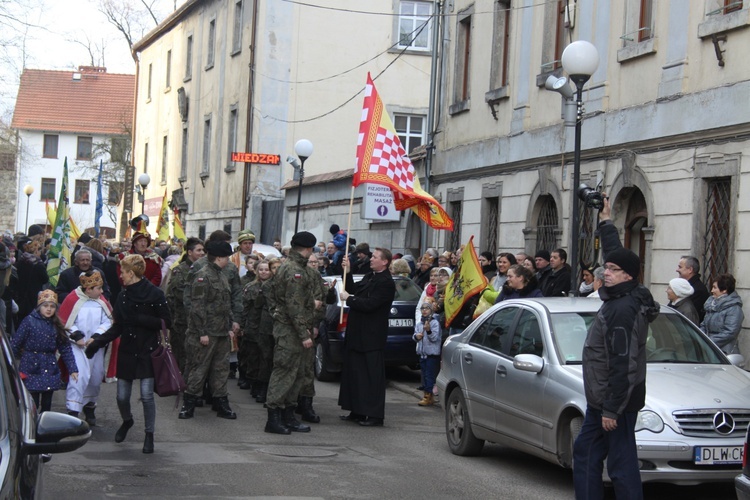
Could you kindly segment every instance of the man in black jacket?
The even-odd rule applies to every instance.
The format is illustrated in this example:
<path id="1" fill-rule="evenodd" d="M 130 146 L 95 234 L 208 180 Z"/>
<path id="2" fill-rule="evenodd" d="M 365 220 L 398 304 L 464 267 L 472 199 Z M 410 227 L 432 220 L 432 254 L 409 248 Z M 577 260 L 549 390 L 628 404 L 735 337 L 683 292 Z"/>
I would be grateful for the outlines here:
<path id="1" fill-rule="evenodd" d="M 555 297 L 566 296 L 571 288 L 571 272 L 570 268 L 567 264 L 567 254 L 564 249 L 559 248 L 552 251 L 549 262 L 551 271 L 546 278 L 541 289 L 542 293 L 545 297 Z"/>
<path id="2" fill-rule="evenodd" d="M 544 290 L 547 281 L 552 271 L 550 264 L 551 255 L 549 251 L 545 250 L 539 250 L 535 255 L 534 262 L 535 260 L 535 266 L 537 270 L 536 277 L 538 285 L 540 290 Z"/>
<path id="3" fill-rule="evenodd" d="M 99 269 L 92 267 L 92 254 L 88 249 L 83 248 L 78 250 L 74 258 L 74 266 L 64 270 L 60 273 L 55 291 L 58 296 L 59 303 L 62 303 L 67 295 L 80 286 L 80 282 L 79 278 L 80 274 L 92 269 L 102 274 L 104 295 L 110 302 L 112 299 L 110 289 L 105 276 Z"/>
<path id="4" fill-rule="evenodd" d="M 676 271 L 679 277 L 688 280 L 694 291 L 690 298 L 694 305 L 699 315 L 699 324 L 703 321 L 705 314 L 704 305 L 710 294 L 706 286 L 702 281 L 699 271 L 700 267 L 698 259 L 692 256 L 682 256 L 678 264 Z"/>
<path id="5" fill-rule="evenodd" d="M 604 286 L 598 290 L 603 303 L 587 335 L 584 345 L 582 358 L 584 387 L 587 404 L 585 419 L 580 433 L 574 444 L 574 485 L 577 499 L 604 498 L 602 477 L 604 460 L 607 459 L 607 469 L 617 498 L 637 499 L 643 497 L 635 437 L 635 427 L 638 411 L 645 405 L 646 383 L 646 342 L 649 323 L 658 316 L 659 306 L 653 299 L 648 289 L 638 283 L 637 278 L 640 273 L 640 259 L 635 253 L 622 247 L 617 230 L 611 221 L 609 201 L 606 197 L 604 207 L 600 213 L 600 232 L 604 257 Z"/>
<path id="6" fill-rule="evenodd" d="M 350 414 L 341 416 L 342 420 L 355 421 L 364 426 L 383 426 L 384 417 L 386 384 L 384 354 L 388 332 L 388 320 L 396 289 L 389 268 L 392 256 L 389 250 L 376 247 L 370 261 L 371 271 L 355 284 L 351 277 L 351 273 L 347 273 L 345 290 L 340 295 L 349 307 L 346 335 L 344 345 L 344 358 L 338 403 L 345 410 L 349 410 Z"/>

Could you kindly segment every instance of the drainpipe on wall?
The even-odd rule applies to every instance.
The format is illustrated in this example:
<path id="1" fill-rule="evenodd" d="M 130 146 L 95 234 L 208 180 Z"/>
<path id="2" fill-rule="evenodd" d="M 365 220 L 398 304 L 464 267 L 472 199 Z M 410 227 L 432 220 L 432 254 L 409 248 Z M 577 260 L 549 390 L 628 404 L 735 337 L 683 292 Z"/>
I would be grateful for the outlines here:
<path id="1" fill-rule="evenodd" d="M 252 34 L 252 40 L 249 66 L 250 72 L 248 83 L 246 135 L 246 151 L 252 151 L 253 126 L 254 92 L 255 70 L 255 58 L 257 39 L 258 0 L 254 0 L 253 5 Z M 251 176 L 251 163 L 244 163 L 243 174 L 242 207 L 241 211 L 240 230 L 245 229 L 245 223 L 247 216 Z"/>
<path id="2" fill-rule="evenodd" d="M 440 14 L 440 0 L 434 1 L 434 9 L 431 66 L 431 75 L 429 97 L 427 123 L 427 133 L 428 131 L 425 165 L 425 184 L 424 188 L 427 193 L 430 193 L 432 157 L 434 149 L 435 105 L 438 78 L 437 74 Z M 420 251 L 421 256 L 428 247 L 428 236 L 429 226 L 424 222 L 422 222 L 423 229 L 421 233 Z"/>
<path id="3" fill-rule="evenodd" d="M 138 107 L 137 108 L 139 85 L 139 76 L 140 62 L 135 50 L 131 54 L 135 64 L 135 85 L 133 109 L 132 127 L 131 132 L 131 149 L 130 164 L 134 163 L 135 158 L 136 138 L 135 132 L 136 132 L 137 113 Z M 129 217 L 123 217 L 125 213 L 123 205 L 123 210 L 120 214 L 119 229 L 119 239 L 123 239 L 129 225 L 128 221 Z M 133 185 L 129 186 L 123 182 L 123 189 L 133 189 Z M 123 203 L 124 201 L 124 190 L 123 192 Z M 127 164 L 126 169 L 129 167 Z"/>

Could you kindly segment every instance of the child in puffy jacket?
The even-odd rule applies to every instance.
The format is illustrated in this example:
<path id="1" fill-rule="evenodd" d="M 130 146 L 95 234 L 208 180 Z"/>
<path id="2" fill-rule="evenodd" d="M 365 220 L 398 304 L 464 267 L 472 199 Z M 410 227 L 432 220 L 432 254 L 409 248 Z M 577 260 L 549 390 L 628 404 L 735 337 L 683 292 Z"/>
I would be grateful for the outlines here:
<path id="1" fill-rule="evenodd" d="M 421 318 L 416 324 L 413 339 L 417 342 L 416 351 L 420 358 L 420 363 L 424 384 L 424 398 L 417 404 L 420 406 L 430 406 L 434 404 L 433 389 L 440 365 L 441 357 L 441 332 L 440 325 L 433 312 L 434 302 L 431 300 L 426 300 L 420 305 Z"/>

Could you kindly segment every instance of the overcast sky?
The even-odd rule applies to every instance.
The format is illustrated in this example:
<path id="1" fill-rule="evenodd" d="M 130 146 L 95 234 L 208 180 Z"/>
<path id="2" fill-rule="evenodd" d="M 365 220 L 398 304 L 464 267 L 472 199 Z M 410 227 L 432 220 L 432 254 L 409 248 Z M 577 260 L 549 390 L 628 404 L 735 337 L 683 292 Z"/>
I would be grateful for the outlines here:
<path id="1" fill-rule="evenodd" d="M 109 73 L 135 74 L 135 67 L 125 38 L 106 18 L 98 9 L 99 0 L 16 0 L 21 4 L 26 5 L 34 3 L 33 9 L 26 13 L 29 22 L 40 27 L 30 29 L 26 44 L 27 68 L 56 70 L 73 69 L 81 65 L 91 65 L 91 58 L 86 48 L 73 40 L 79 40 L 86 44 L 89 39 L 93 46 L 104 47 L 104 63 Z M 2 81 L 7 82 L 0 96 L 0 109 L 7 114 L 14 104 L 21 64 L 20 57 L 17 69 L 1 65 Z M 157 7 L 162 9 L 160 19 L 164 18 L 174 7 L 175 0 L 156 0 Z M 101 49 L 97 49 L 94 54 L 101 55 Z M 177 5 L 181 4 L 185 0 L 177 0 Z M 117 0 L 125 2 L 129 0 Z"/>

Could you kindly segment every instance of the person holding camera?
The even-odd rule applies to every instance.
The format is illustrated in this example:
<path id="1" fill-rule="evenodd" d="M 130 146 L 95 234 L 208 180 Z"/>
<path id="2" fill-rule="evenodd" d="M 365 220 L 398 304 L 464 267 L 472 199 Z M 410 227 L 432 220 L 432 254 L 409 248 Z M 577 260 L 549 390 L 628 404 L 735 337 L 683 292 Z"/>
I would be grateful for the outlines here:
<path id="1" fill-rule="evenodd" d="M 441 334 L 440 325 L 437 319 L 433 313 L 434 300 L 430 299 L 422 303 L 420 307 L 421 317 L 415 326 L 415 332 L 412 337 L 417 343 L 416 352 L 420 359 L 420 364 L 424 385 L 424 396 L 422 400 L 418 402 L 418 406 L 431 406 L 434 404 L 433 395 L 433 388 L 440 365 L 441 341 Z"/>

